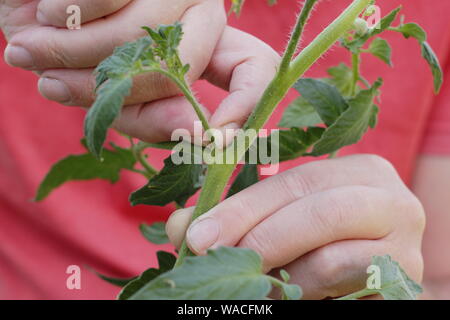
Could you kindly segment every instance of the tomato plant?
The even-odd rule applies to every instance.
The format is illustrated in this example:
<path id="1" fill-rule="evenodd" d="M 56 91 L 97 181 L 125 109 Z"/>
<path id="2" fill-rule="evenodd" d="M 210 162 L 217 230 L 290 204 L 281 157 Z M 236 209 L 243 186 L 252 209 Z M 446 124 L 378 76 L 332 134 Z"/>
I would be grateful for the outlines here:
<path id="1" fill-rule="evenodd" d="M 211 129 L 186 78 L 189 67 L 181 61 L 177 49 L 184 33 L 180 24 L 160 26 L 156 29 L 144 28 L 149 35 L 116 49 L 113 55 L 102 62 L 96 69 L 97 99 L 86 116 L 83 143 L 89 151 L 84 154 L 70 156 L 55 164 L 40 186 L 36 198 L 41 201 L 55 188 L 67 181 L 100 178 L 117 182 L 120 170 L 131 170 L 148 178 L 148 183 L 129 197 L 132 205 L 142 204 L 162 206 L 173 203 L 182 208 L 188 199 L 202 188 L 193 217 L 197 218 L 219 203 L 237 165 L 248 153 L 249 148 L 261 139 L 270 144 L 277 143 L 280 162 L 301 157 L 335 156 L 341 148 L 358 142 L 369 129 L 376 127 L 378 111 L 377 101 L 383 82 L 381 78 L 370 84 L 361 74 L 359 69 L 365 54 L 372 54 L 391 66 L 392 50 L 388 42 L 379 36 L 385 32 L 394 32 L 417 41 L 434 77 L 434 88 L 438 93 L 443 80 L 442 71 L 437 58 L 427 41 L 427 34 L 417 23 L 405 23 L 403 18 L 396 24 L 401 8 L 397 8 L 385 16 L 373 27 L 368 26 L 364 17 L 370 16 L 374 0 L 355 0 L 307 46 L 296 55 L 302 32 L 318 0 L 306 0 L 297 20 L 277 72 L 250 116 L 231 144 L 223 148 L 214 148 L 215 158 L 222 158 L 232 149 L 233 161 L 225 164 L 217 163 L 207 164 L 193 161 L 176 165 L 171 156 L 164 161 L 164 168 L 159 172 L 147 163 L 144 152 L 150 148 L 173 150 L 177 142 L 151 144 L 130 139 L 130 146 L 126 148 L 111 144 L 110 148 L 104 148 L 107 131 L 118 115 L 137 75 L 150 72 L 157 72 L 171 79 L 178 87 L 192 105 L 205 130 Z M 168 252 L 158 252 L 159 267 L 150 269 L 131 279 L 114 279 L 102 276 L 106 280 L 124 287 L 118 299 L 265 299 L 273 286 L 281 289 L 283 299 L 301 299 L 301 287 L 289 283 L 289 275 L 283 270 L 279 279 L 263 273 L 261 257 L 249 249 L 223 248 L 212 250 L 205 256 L 193 256 L 184 242 L 176 257 Z M 340 299 L 352 299 L 380 293 L 385 299 L 414 299 L 421 291 L 420 286 L 410 279 L 397 263 L 388 256 L 373 257 L 373 263 L 382 270 L 381 286 L 377 289 L 366 289 Z M 262 129 L 274 110 L 293 86 L 301 95 L 284 112 L 277 138 L 252 136 L 239 146 L 236 142 L 249 131 Z M 319 79 L 303 78 L 304 73 L 337 42 L 349 51 L 352 63 L 351 67 L 343 63 L 328 70 L 328 77 Z M 231 186 L 228 197 L 259 181 L 257 163 L 245 164 Z M 160 223 L 151 226 L 141 225 L 141 232 L 151 242 L 159 244 L 169 241 L 164 232 L 164 224 Z M 244 0 L 232 0 L 232 11 L 239 13 Z M 183 148 L 184 154 L 201 147 L 188 144 L 190 148 Z M 195 156 L 194 152 L 187 157 Z"/>

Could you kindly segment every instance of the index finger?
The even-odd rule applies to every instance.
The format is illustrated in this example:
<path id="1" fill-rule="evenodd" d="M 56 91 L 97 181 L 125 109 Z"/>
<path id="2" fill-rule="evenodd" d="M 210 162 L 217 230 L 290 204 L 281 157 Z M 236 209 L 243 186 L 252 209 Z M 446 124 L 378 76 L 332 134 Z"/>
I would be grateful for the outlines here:
<path id="1" fill-rule="evenodd" d="M 187 239 L 190 246 L 197 254 L 204 253 L 204 249 L 217 245 L 234 246 L 251 230 L 274 213 L 296 201 L 314 194 L 328 190 L 348 186 L 365 186 L 376 187 L 388 185 L 394 189 L 402 182 L 394 176 L 390 170 L 386 170 L 386 161 L 374 156 L 358 155 L 329 160 L 317 161 L 300 166 L 264 180 L 227 199 L 192 223 L 187 233 Z M 192 240 L 195 233 L 205 235 L 200 248 Z"/>

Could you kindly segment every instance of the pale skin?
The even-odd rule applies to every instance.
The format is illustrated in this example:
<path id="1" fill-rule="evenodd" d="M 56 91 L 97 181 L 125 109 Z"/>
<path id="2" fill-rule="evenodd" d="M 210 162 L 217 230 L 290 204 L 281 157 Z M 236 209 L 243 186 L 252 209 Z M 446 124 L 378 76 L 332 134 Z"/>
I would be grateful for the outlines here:
<path id="1" fill-rule="evenodd" d="M 342 296 L 364 287 L 371 256 L 389 254 L 400 263 L 413 279 L 424 284 L 425 290 L 424 298 L 450 299 L 450 253 L 446 248 L 450 240 L 450 196 L 450 157 L 420 156 L 411 192 L 403 183 L 392 166 L 386 160 L 370 155 L 355 155 L 306 164 L 269 178 L 226 200 L 188 227 L 193 208 L 176 211 L 170 218 L 167 225 L 168 234 L 175 246 L 179 246 L 185 235 L 190 248 L 197 254 L 204 254 L 207 249 L 223 245 L 247 247 L 256 250 L 263 258 L 265 271 L 277 274 L 280 267 L 291 273 L 293 282 L 302 285 L 307 299 L 319 299 Z M 168 0 L 69 0 L 0 0 L 0 25 L 10 44 L 4 58 L 11 65 L 34 71 L 40 75 L 39 90 L 47 98 L 68 105 L 88 107 L 94 99 L 92 69 L 112 51 L 114 47 L 143 35 L 139 30 L 140 25 L 155 25 L 182 20 L 186 34 L 181 47 L 182 60 L 191 64 L 190 82 L 202 78 L 229 91 L 229 95 L 212 115 L 207 115 L 212 126 L 218 128 L 240 127 L 276 70 L 280 58 L 271 48 L 255 38 L 240 31 L 227 27 L 222 0 L 169 0 L 172 7 L 168 10 Z M 174 129 L 182 128 L 191 129 L 196 116 L 184 98 L 180 97 L 175 87 L 159 75 L 151 75 L 139 78 L 115 127 L 126 133 L 149 142 L 166 141 Z M 82 30 L 74 32 L 64 29 L 67 3 L 80 5 L 82 12 Z M 12 46 L 26 49 L 30 54 L 15 50 Z M 425 229 L 425 211 L 428 222 Z"/>

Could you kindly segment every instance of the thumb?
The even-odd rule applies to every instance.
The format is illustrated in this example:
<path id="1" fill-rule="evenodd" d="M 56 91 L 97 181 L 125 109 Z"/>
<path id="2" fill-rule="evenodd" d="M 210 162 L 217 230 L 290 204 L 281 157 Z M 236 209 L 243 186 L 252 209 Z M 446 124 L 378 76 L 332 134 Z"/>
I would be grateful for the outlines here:
<path id="1" fill-rule="evenodd" d="M 186 232 L 191 222 L 192 217 L 195 207 L 189 207 L 191 208 L 180 209 L 172 213 L 168 220 L 166 224 L 166 232 L 168 236 L 171 243 L 178 249 L 181 247 L 182 243 L 185 238 Z"/>
<path id="2" fill-rule="evenodd" d="M 229 27 L 227 27 L 215 51 L 212 59 L 203 77 L 210 82 L 215 85 L 229 91 L 229 95 L 224 99 L 210 119 L 211 126 L 217 128 L 232 127 L 236 124 L 238 128 L 242 126 L 256 105 L 267 86 L 275 75 L 280 61 L 280 57 L 270 46 L 253 36 L 239 30 Z"/>

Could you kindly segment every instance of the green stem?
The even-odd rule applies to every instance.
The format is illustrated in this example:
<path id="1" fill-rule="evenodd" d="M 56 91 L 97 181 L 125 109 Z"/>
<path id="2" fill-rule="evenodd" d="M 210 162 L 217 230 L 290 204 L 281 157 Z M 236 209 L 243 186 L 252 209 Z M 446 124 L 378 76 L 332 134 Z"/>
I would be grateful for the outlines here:
<path id="1" fill-rule="evenodd" d="M 235 168 L 235 164 L 214 164 L 208 166 L 208 169 L 204 185 L 193 214 L 192 220 L 196 219 L 211 209 L 219 203 L 221 199 L 223 191 L 225 188 Z M 184 240 L 179 251 L 179 255 L 175 265 L 175 267 L 181 264 L 186 256 L 192 255 L 192 254 Z"/>
<path id="2" fill-rule="evenodd" d="M 377 294 L 378 292 L 377 290 L 365 289 L 364 289 L 357 292 L 350 294 L 346 296 L 335 299 L 336 300 L 354 300 L 369 296 L 371 296 Z"/>
<path id="3" fill-rule="evenodd" d="M 280 73 L 285 73 L 288 69 L 290 65 L 292 59 L 298 47 L 299 42 L 305 26 L 307 22 L 312 10 L 314 6 L 318 0 L 306 0 L 301 12 L 297 19 L 297 22 L 294 28 L 280 66 Z"/>
<path id="4" fill-rule="evenodd" d="M 141 173 L 145 175 L 148 179 L 152 177 L 158 173 L 158 171 L 149 164 L 143 152 L 145 150 L 146 146 L 145 144 L 134 144 L 132 138 L 130 138 L 131 148 L 133 154 L 136 160 L 137 161 L 141 164 L 144 169 L 144 171 L 138 170 L 136 168 L 135 172 Z"/>
<path id="5" fill-rule="evenodd" d="M 202 110 L 200 103 L 198 102 L 189 85 L 184 78 L 181 79 L 170 72 L 166 70 L 162 69 L 157 69 L 153 68 L 143 68 L 143 72 L 158 72 L 166 76 L 176 84 L 186 98 L 190 103 L 194 109 L 198 117 L 202 124 L 204 130 L 207 131 L 211 128 L 206 117 Z"/>
<path id="6" fill-rule="evenodd" d="M 244 131 L 250 129 L 259 130 L 264 126 L 281 100 L 284 98 L 288 91 L 297 80 L 346 32 L 353 26 L 354 21 L 363 10 L 370 4 L 372 0 L 354 0 L 352 4 L 333 22 L 314 39 L 291 63 L 286 73 L 279 72 L 268 86 L 260 100 L 244 126 Z M 210 165 L 207 174 L 205 184 L 202 189 L 193 217 L 194 220 L 209 210 L 220 202 L 224 190 L 236 166 L 235 164 L 227 165 Z M 179 266 L 183 261 L 185 257 L 192 254 L 184 241 L 175 266 Z M 236 159 L 241 159 L 247 149 L 254 142 L 246 139 L 245 148 L 238 151 Z M 235 148 L 234 144 L 232 144 L 227 148 Z"/>
<path id="7" fill-rule="evenodd" d="M 360 54 L 359 52 L 357 53 L 352 53 L 352 78 L 351 95 L 352 97 L 356 95 L 357 84 L 360 79 L 360 65 L 361 63 Z"/>

